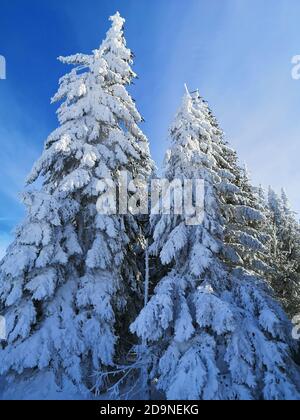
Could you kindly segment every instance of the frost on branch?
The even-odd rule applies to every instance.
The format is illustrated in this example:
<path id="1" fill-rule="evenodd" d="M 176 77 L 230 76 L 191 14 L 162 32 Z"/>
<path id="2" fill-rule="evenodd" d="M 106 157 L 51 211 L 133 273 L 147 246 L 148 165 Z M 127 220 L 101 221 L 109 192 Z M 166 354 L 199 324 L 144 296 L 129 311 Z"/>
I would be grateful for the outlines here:
<path id="1" fill-rule="evenodd" d="M 197 93 L 186 94 L 171 129 L 172 146 L 166 160 L 165 175 L 170 181 L 175 178 L 199 178 L 205 180 L 205 213 L 203 223 L 197 226 L 187 226 L 186 215 L 152 216 L 153 243 L 150 249 L 154 255 L 160 256 L 160 276 L 152 297 L 131 326 L 131 330 L 143 339 L 153 357 L 148 363 L 148 369 L 156 387 L 167 399 L 190 400 L 299 399 L 299 369 L 292 357 L 293 344 L 290 335 L 291 327 L 283 310 L 273 299 L 273 293 L 263 273 L 269 273 L 270 255 L 270 233 L 268 225 L 269 215 L 243 169 L 239 167 L 236 154 L 226 143 L 216 121 L 207 105 Z"/>
<path id="2" fill-rule="evenodd" d="M 111 18 L 112 25 L 100 47 L 90 54 L 78 54 L 60 58 L 61 62 L 72 66 L 71 71 L 60 79 L 58 92 L 54 96 L 52 102 L 60 102 L 57 113 L 60 126 L 48 136 L 42 155 L 33 168 L 27 180 L 30 185 L 40 178 L 42 185 L 39 191 L 32 191 L 24 194 L 24 202 L 27 208 L 27 215 L 22 225 L 17 229 L 15 238 L 0 266 L 0 308 L 8 323 L 8 341 L 0 347 L 1 371 L 5 378 L 12 377 L 16 386 L 28 377 L 53 377 L 61 388 L 71 381 L 81 396 L 88 395 L 95 385 L 95 372 L 106 372 L 116 363 L 116 359 L 128 351 L 128 323 L 133 320 L 142 302 L 139 259 L 143 251 L 143 227 L 139 220 L 129 215 L 121 217 L 99 215 L 96 206 L 98 198 L 105 192 L 98 189 L 99 183 L 104 177 L 116 182 L 118 173 L 126 170 L 131 179 L 138 175 L 147 180 L 153 167 L 149 152 L 148 140 L 139 127 L 142 119 L 127 89 L 136 75 L 131 69 L 132 53 L 127 47 L 123 32 L 124 21 L 118 13 Z"/>

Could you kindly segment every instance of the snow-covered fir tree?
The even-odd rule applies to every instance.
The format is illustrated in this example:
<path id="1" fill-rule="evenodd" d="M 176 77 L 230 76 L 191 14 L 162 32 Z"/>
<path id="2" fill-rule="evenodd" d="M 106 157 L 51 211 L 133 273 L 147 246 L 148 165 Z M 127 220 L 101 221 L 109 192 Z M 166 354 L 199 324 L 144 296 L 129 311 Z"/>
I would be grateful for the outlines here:
<path id="1" fill-rule="evenodd" d="M 238 264 L 258 274 L 270 274 L 271 270 L 271 262 L 270 237 L 271 233 L 269 215 L 266 209 L 265 202 L 260 199 L 259 190 L 251 185 L 249 172 L 246 166 L 241 167 L 238 160 L 237 154 L 224 139 L 224 135 L 206 102 L 204 102 L 200 96 L 197 90 L 193 95 L 193 106 L 203 114 L 203 118 L 210 123 L 212 128 L 211 135 L 213 139 L 212 148 L 212 153 L 213 157 L 216 161 L 221 182 L 219 186 L 221 204 L 220 209 L 226 221 L 225 227 L 223 255 L 227 263 L 234 266 Z"/>
<path id="2" fill-rule="evenodd" d="M 289 315 L 292 317 L 300 313 L 300 228 L 299 223 L 296 219 L 295 214 L 291 209 L 286 193 L 282 189 L 281 197 L 270 187 L 268 193 L 268 206 L 272 216 L 272 227 L 273 231 L 272 252 L 275 270 L 272 279 L 272 285 L 279 300 L 282 301 Z"/>
<path id="3" fill-rule="evenodd" d="M 264 219 L 260 211 L 249 205 L 253 195 L 244 179 L 238 187 L 235 154 L 222 139 L 222 135 L 207 106 L 199 96 L 187 93 L 171 129 L 172 146 L 168 154 L 165 176 L 171 181 L 175 179 L 203 179 L 205 183 L 205 210 L 203 223 L 196 226 L 189 225 L 191 214 L 152 216 L 153 232 L 152 253 L 159 255 L 162 265 L 168 267 L 168 274 L 159 281 L 152 297 L 130 329 L 147 342 L 150 379 L 166 399 L 299 399 L 299 368 L 292 359 L 291 329 L 285 313 L 272 297 L 272 293 L 266 281 L 258 273 L 262 271 L 263 259 L 258 256 L 264 251 L 257 229 Z M 228 223 L 232 225 L 232 239 Z"/>
<path id="4" fill-rule="evenodd" d="M 128 324 L 136 317 L 142 297 L 140 292 L 141 275 L 136 263 L 136 256 L 144 242 L 141 226 L 135 216 L 102 214 L 97 211 L 97 199 L 107 193 L 109 183 L 105 179 L 116 182 L 121 171 L 127 171 L 129 181 L 136 176 L 147 180 L 152 169 L 147 139 L 138 126 L 142 119 L 126 88 L 136 76 L 131 68 L 132 54 L 126 45 L 123 33 L 124 20 L 118 13 L 111 18 L 112 25 L 99 49 L 89 55 L 79 54 L 59 59 L 64 63 L 72 65 L 73 69 L 60 80 L 60 87 L 52 102 L 61 102 L 58 113 L 60 125 L 47 139 L 44 151 L 28 178 L 28 184 L 33 184 L 40 176 L 43 181 L 42 189 L 25 192 L 23 200 L 27 208 L 27 216 L 16 232 L 16 237 L 0 266 L 0 308 L 7 321 L 7 339 L 0 350 L 0 374 L 15 385 L 28 377 L 32 380 L 48 374 L 47 384 L 53 379 L 59 388 L 73 387 L 84 393 L 95 385 L 93 374 L 111 367 L 128 346 Z"/>

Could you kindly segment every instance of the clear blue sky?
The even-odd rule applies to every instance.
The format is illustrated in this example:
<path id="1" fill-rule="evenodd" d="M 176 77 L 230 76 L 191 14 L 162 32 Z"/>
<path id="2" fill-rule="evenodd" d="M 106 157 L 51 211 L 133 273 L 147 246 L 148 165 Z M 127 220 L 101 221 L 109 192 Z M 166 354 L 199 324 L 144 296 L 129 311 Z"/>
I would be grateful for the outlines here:
<path id="1" fill-rule="evenodd" d="M 291 57 L 300 53 L 300 0 L 59 0 L 1 0 L 0 27 L 0 55 L 5 55 L 7 62 L 7 80 L 0 83 L 0 255 L 9 240 L 9 233 L 23 217 L 23 207 L 18 200 L 18 194 L 23 188 L 24 178 L 41 152 L 46 137 L 57 125 L 54 105 L 50 105 L 50 98 L 56 90 L 58 79 L 68 70 L 56 60 L 56 56 L 79 52 L 89 52 L 100 44 L 109 26 L 107 18 L 118 10 L 126 19 L 126 38 L 136 57 L 134 69 L 140 77 L 130 91 L 146 121 L 143 128 L 150 140 L 153 156 L 159 166 L 168 145 L 167 131 L 183 93 L 183 83 L 187 83 L 191 90 L 199 88 L 201 93 L 209 102 L 227 135 L 227 139 L 237 149 L 242 161 L 247 163 L 254 182 L 273 186 L 278 189 L 284 186 L 295 209 L 300 211 L 300 198 L 298 194 L 300 178 L 299 158 L 300 154 L 300 82 L 291 78 Z"/>

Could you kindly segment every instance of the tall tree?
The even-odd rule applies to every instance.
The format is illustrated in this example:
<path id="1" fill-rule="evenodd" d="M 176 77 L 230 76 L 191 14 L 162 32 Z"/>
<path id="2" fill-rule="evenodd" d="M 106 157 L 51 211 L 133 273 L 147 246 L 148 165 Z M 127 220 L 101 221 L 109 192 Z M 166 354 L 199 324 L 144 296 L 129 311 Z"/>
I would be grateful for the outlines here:
<path id="1" fill-rule="evenodd" d="M 295 215 L 290 207 L 287 196 L 283 189 L 280 198 L 270 186 L 268 194 L 268 204 L 272 217 L 273 238 L 272 245 L 272 251 L 275 268 L 272 278 L 272 285 L 279 300 L 281 300 L 291 318 L 300 313 L 300 227 Z"/>
<path id="2" fill-rule="evenodd" d="M 99 209 L 99 198 L 105 204 L 105 198 L 112 183 L 117 185 L 121 171 L 126 171 L 129 181 L 136 177 L 147 179 L 152 169 L 147 139 L 138 126 L 142 119 L 125 87 L 136 77 L 131 68 L 132 54 L 126 45 L 123 33 L 124 20 L 118 13 L 110 18 L 112 25 L 100 47 L 90 55 L 78 54 L 59 60 L 75 67 L 60 80 L 60 87 L 52 102 L 62 101 L 58 111 L 60 125 L 47 139 L 43 154 L 34 167 L 28 179 L 30 185 L 42 176 L 43 184 L 42 189 L 24 193 L 24 202 L 27 208 L 27 217 L 18 229 L 14 240 L 0 266 L 0 298 L 1 310 L 7 321 L 7 340 L 0 351 L 0 372 L 7 377 L 11 374 L 16 381 L 50 372 L 58 384 L 74 383 L 83 393 L 95 385 L 93 373 L 113 365 L 128 345 L 124 337 L 126 326 L 135 316 L 143 297 L 140 291 L 141 275 L 136 263 L 136 255 L 144 241 L 140 221 L 130 214 L 112 214 Z"/>
<path id="3" fill-rule="evenodd" d="M 169 267 L 169 273 L 160 280 L 151 299 L 131 327 L 132 331 L 148 343 L 150 377 L 162 393 L 169 399 L 294 399 L 300 396 L 298 388 L 299 370 L 291 357 L 290 325 L 280 306 L 273 300 L 267 282 L 257 273 L 262 268 L 256 270 L 250 269 L 254 261 L 261 261 L 257 254 L 261 246 L 256 236 L 255 227 L 265 219 L 261 213 L 241 200 L 247 197 L 244 185 L 238 186 L 235 154 L 222 139 L 222 135 L 206 104 L 199 96 L 187 93 L 171 129 L 172 146 L 169 153 L 165 175 L 171 182 L 175 177 L 183 181 L 188 178 L 205 180 L 205 209 L 203 223 L 196 226 L 190 226 L 190 213 L 165 215 L 153 218 L 153 239 L 152 252 L 159 255 L 162 264 Z M 234 225 L 231 239 L 228 226 L 230 222 Z M 233 200 L 229 204 L 230 194 Z"/>
<path id="4" fill-rule="evenodd" d="M 224 238 L 225 246 L 223 252 L 227 264 L 232 265 L 241 264 L 246 268 L 258 274 L 269 274 L 271 270 L 270 243 L 270 231 L 269 214 L 266 208 L 265 202 L 261 200 L 259 190 L 251 185 L 249 172 L 246 166 L 241 167 L 239 163 L 236 151 L 232 149 L 225 139 L 216 119 L 207 104 L 196 91 L 193 95 L 193 106 L 200 111 L 205 119 L 211 126 L 213 143 L 212 144 L 212 153 L 216 163 L 221 181 L 219 188 L 221 195 L 220 197 L 221 203 L 220 209 L 225 219 L 225 225 Z"/>

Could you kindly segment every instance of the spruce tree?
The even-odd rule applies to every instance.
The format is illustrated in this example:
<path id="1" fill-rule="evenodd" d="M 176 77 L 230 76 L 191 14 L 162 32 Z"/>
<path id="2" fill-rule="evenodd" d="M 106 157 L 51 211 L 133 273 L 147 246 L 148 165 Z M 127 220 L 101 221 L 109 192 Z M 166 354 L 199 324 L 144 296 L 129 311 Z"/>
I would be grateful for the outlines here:
<path id="1" fill-rule="evenodd" d="M 292 357 L 291 329 L 285 313 L 272 297 L 272 293 L 266 281 L 259 274 L 265 266 L 260 255 L 264 251 L 257 227 L 264 222 L 263 214 L 248 202 L 252 194 L 244 180 L 237 181 L 239 174 L 235 153 L 225 142 L 215 120 L 209 110 L 207 105 L 199 96 L 187 93 L 171 129 L 172 148 L 168 154 L 165 176 L 171 181 L 175 178 L 185 179 L 190 178 L 203 179 L 205 183 L 205 209 L 203 223 L 193 227 L 189 223 L 190 215 L 185 213 L 181 216 L 175 214 L 152 217 L 153 235 L 152 253 L 160 256 L 161 264 L 168 267 L 168 273 L 158 283 L 151 299 L 130 328 L 148 344 L 148 358 L 150 377 L 157 389 L 168 399 L 202 399 L 206 400 L 225 399 L 299 399 L 299 370 Z"/>
<path id="2" fill-rule="evenodd" d="M 281 300 L 286 310 L 291 318 L 300 313 L 300 227 L 295 215 L 291 209 L 286 193 L 283 189 L 280 198 L 270 186 L 268 194 L 268 204 L 272 217 L 273 238 L 272 245 L 272 251 L 275 268 L 272 278 L 272 285 L 279 300 Z"/>
<path id="3" fill-rule="evenodd" d="M 0 266 L 0 306 L 7 323 L 7 339 L 0 350 L 0 372 L 5 378 L 12 377 L 14 382 L 50 374 L 60 388 L 73 383 L 83 394 L 96 385 L 94 373 L 107 370 L 121 357 L 128 346 L 126 340 L 128 324 L 133 320 L 142 302 L 141 277 L 136 261 L 144 240 L 139 220 L 130 214 L 104 214 L 98 211 L 98 200 L 107 193 L 110 182 L 117 184 L 121 171 L 126 171 L 129 181 L 137 176 L 147 180 L 152 169 L 147 139 L 139 127 L 142 119 L 126 88 L 136 76 L 131 68 L 132 54 L 126 45 L 123 33 L 124 20 L 118 13 L 111 18 L 112 25 L 100 47 L 90 55 L 78 54 L 68 57 L 60 57 L 61 62 L 72 65 L 73 69 L 61 79 L 59 89 L 52 102 L 62 102 L 58 110 L 59 127 L 48 137 L 43 154 L 34 167 L 28 179 L 28 184 L 34 183 L 38 178 L 42 178 L 42 187 L 23 194 L 28 215 L 16 232 L 16 237 Z"/>
<path id="4" fill-rule="evenodd" d="M 271 233 L 269 215 L 264 202 L 261 199 L 259 190 L 251 185 L 249 172 L 245 165 L 240 165 L 236 151 L 232 149 L 228 143 L 224 138 L 224 135 L 207 103 L 201 98 L 197 90 L 193 95 L 193 103 L 194 107 L 200 110 L 204 117 L 211 125 L 213 142 L 212 153 L 217 165 L 221 181 L 219 188 L 221 192 L 221 205 L 220 209 L 225 219 L 224 244 L 223 255 L 228 265 L 242 264 L 244 268 L 260 274 L 269 275 L 271 271 L 270 238 Z"/>

